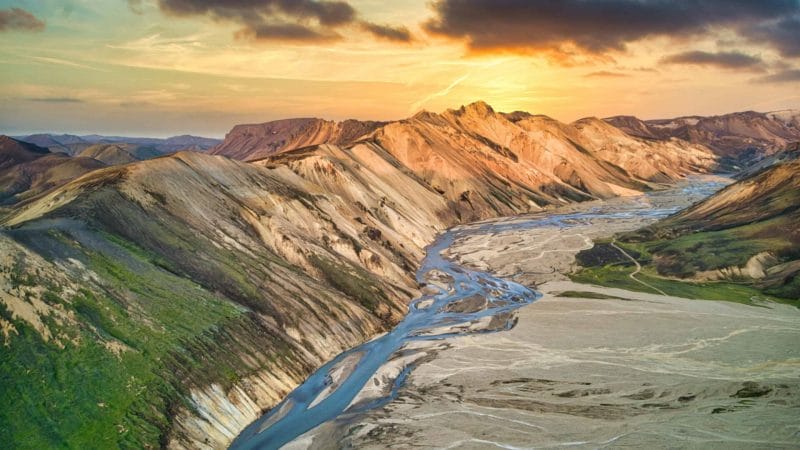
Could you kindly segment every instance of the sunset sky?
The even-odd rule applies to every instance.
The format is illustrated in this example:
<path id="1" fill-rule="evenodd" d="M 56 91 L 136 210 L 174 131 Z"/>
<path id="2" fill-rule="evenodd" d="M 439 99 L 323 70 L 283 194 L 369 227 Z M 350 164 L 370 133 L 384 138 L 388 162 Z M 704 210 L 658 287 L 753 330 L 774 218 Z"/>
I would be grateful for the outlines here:
<path id="1" fill-rule="evenodd" d="M 524 110 L 570 121 L 586 116 L 635 115 L 646 119 L 695 114 L 707 115 L 746 110 L 766 111 L 800 107 L 800 0 L 723 1 L 605 0 L 524 1 L 520 0 L 332 0 L 0 0 L 0 133 L 19 135 L 34 132 L 56 132 L 164 136 L 186 133 L 222 137 L 234 124 L 312 115 L 330 119 L 399 119 L 423 109 L 438 111 L 483 99 L 501 111 Z"/>

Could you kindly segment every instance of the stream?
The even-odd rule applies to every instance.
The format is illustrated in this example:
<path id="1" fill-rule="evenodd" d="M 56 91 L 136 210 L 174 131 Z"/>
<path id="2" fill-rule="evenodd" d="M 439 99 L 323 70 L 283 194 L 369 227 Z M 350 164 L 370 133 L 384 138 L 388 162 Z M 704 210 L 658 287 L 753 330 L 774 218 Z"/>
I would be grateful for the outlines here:
<path id="1" fill-rule="evenodd" d="M 454 242 L 465 237 L 541 227 L 569 228 L 592 219 L 621 219 L 633 217 L 644 217 L 654 220 L 673 214 L 678 208 L 658 203 L 659 196 L 679 194 L 699 200 L 722 188 L 723 182 L 693 182 L 674 189 L 649 193 L 614 207 L 592 206 L 584 211 L 561 213 L 540 213 L 503 220 L 498 220 L 455 227 L 442 234 L 427 248 L 426 256 L 416 274 L 417 281 L 424 286 L 423 295 L 411 302 L 407 316 L 389 332 L 342 353 L 318 369 L 272 410 L 248 426 L 231 444 L 230 449 L 277 449 L 325 422 L 354 416 L 384 405 L 394 399 L 418 360 L 414 355 L 425 354 L 422 341 L 440 341 L 452 337 L 478 333 L 499 332 L 516 326 L 516 310 L 539 299 L 542 295 L 535 290 L 514 282 L 497 278 L 488 273 L 460 266 L 443 255 Z"/>

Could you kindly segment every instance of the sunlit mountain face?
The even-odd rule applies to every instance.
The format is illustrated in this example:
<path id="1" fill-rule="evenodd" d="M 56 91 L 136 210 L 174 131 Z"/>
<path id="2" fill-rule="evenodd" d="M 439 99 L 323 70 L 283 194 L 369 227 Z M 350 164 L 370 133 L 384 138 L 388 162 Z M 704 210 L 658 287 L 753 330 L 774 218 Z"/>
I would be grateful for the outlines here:
<path id="1" fill-rule="evenodd" d="M 4 67 L 0 75 L 0 121 L 3 132 L 19 135 L 40 131 L 61 131 L 131 135 L 168 136 L 184 133 L 220 137 L 235 124 L 289 117 L 386 120 L 407 117 L 423 109 L 437 111 L 482 99 L 502 111 L 525 110 L 569 121 L 588 116 L 634 115 L 649 119 L 698 114 L 707 115 L 747 110 L 768 111 L 790 108 L 798 102 L 800 80 L 797 0 L 776 0 L 760 2 L 627 0 L 546 2 L 542 1 L 424 0 L 386 2 L 370 0 L 288 2 L 281 0 L 226 1 L 194 0 L 3 0 L 0 4 L 0 58 Z"/>

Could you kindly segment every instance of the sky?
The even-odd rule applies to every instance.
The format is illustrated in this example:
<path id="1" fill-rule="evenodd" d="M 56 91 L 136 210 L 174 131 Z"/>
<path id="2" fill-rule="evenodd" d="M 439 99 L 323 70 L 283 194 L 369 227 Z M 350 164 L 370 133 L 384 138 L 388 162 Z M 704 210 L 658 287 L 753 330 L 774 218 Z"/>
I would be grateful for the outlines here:
<path id="1" fill-rule="evenodd" d="M 483 99 L 499 111 L 522 110 L 569 121 L 589 116 L 633 115 L 646 119 L 719 114 L 745 110 L 768 111 L 800 107 L 800 0 L 306 0 L 0 0 L 0 133 L 18 135 L 40 132 L 158 136 L 185 134 L 221 137 L 235 125 L 292 117 L 387 120 L 406 118 L 423 109 L 438 112 Z"/>

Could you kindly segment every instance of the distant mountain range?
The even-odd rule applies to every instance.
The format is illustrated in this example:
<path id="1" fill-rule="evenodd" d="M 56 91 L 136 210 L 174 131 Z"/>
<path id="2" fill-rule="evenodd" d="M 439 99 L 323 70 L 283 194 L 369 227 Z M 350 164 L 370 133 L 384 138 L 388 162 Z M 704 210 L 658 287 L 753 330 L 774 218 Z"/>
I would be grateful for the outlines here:
<path id="1" fill-rule="evenodd" d="M 609 123 L 621 129 L 630 135 L 648 139 L 662 140 L 676 138 L 689 142 L 706 146 L 717 154 L 741 165 L 751 162 L 780 151 L 790 144 L 800 139 L 800 110 L 784 110 L 765 113 L 749 111 L 709 117 L 690 116 L 664 120 L 650 120 L 644 121 L 632 116 L 618 116 L 604 119 Z"/>
<path id="2" fill-rule="evenodd" d="M 152 148 L 153 151 L 164 154 L 182 150 L 205 151 L 219 144 L 221 141 L 217 139 L 185 135 L 163 138 L 150 138 L 92 135 L 81 136 L 66 134 L 51 134 L 44 133 L 15 137 L 16 139 L 46 148 L 55 153 L 59 152 L 74 156 L 92 145 L 101 144 L 126 144 Z"/>

